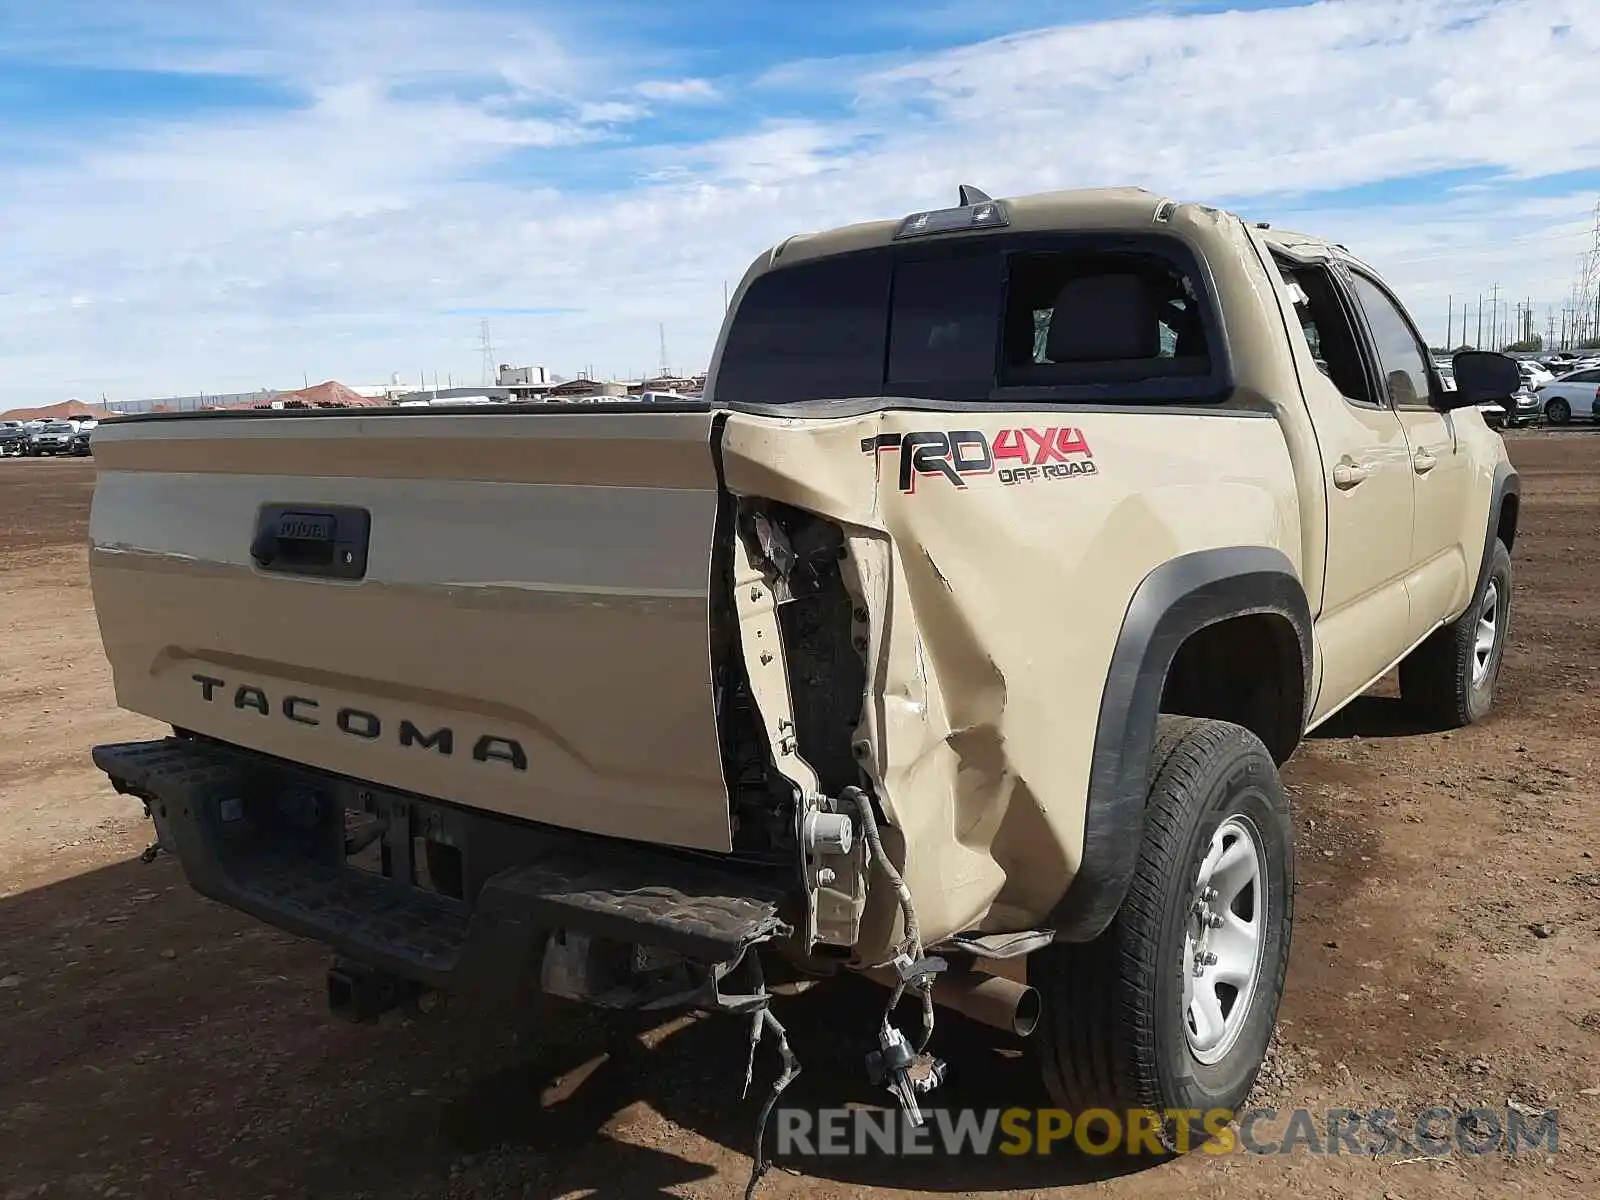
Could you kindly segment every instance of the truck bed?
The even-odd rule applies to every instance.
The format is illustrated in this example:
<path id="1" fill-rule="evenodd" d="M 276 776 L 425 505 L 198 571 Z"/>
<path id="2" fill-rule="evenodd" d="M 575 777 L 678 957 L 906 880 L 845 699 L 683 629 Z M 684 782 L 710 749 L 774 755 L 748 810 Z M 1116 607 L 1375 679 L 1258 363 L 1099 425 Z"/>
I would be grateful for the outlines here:
<path id="1" fill-rule="evenodd" d="M 719 852 L 731 848 L 730 816 L 717 735 L 708 646 L 709 570 L 719 491 L 706 409 L 571 411 L 543 407 L 499 410 L 208 414 L 108 420 L 95 433 L 98 478 L 90 525 L 92 588 L 119 704 L 197 734 L 338 774 L 566 828 Z"/>

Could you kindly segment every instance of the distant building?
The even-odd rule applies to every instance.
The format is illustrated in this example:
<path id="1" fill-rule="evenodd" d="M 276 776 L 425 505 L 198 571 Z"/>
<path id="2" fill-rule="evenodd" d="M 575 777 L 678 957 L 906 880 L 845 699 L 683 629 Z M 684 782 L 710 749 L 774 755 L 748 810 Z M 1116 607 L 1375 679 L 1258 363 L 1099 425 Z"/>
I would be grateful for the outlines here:
<path id="1" fill-rule="evenodd" d="M 506 364 L 500 364 L 498 368 L 497 383 L 500 387 L 518 387 L 541 386 L 549 382 L 544 367 L 535 365 L 514 367 Z"/>
<path id="2" fill-rule="evenodd" d="M 511 389 L 498 387 L 451 387 L 446 388 L 408 391 L 397 396 L 394 402 L 399 405 L 409 407 L 424 405 L 477 404 L 505 403 L 514 399 Z"/>
<path id="3" fill-rule="evenodd" d="M 548 389 L 547 395 L 551 399 L 612 398 L 627 396 L 629 389 L 625 384 L 600 381 L 586 378 L 576 378 L 553 386 Z"/>
<path id="4" fill-rule="evenodd" d="M 667 394 L 682 397 L 696 397 L 703 391 L 705 377 L 681 376 L 660 376 L 627 385 L 629 394 L 637 396 Z"/>
<path id="5" fill-rule="evenodd" d="M 407 385 L 394 382 L 388 384 L 350 385 L 350 390 L 366 398 L 390 401 L 401 395 L 413 390 Z"/>

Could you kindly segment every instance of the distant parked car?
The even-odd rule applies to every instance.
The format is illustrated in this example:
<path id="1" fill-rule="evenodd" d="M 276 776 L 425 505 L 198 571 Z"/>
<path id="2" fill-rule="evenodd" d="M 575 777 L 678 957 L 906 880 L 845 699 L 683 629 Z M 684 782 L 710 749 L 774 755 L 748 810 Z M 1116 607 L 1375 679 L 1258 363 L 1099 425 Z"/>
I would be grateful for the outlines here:
<path id="1" fill-rule="evenodd" d="M 1596 420 L 1596 402 L 1600 397 L 1600 365 L 1572 372 L 1539 386 L 1535 391 L 1542 405 L 1546 421 L 1553 425 L 1564 425 L 1574 420 Z"/>
<path id="2" fill-rule="evenodd" d="M 70 453 L 72 440 L 76 432 L 71 422 L 64 421 L 46 421 L 33 430 L 29 439 L 28 452 L 36 456 L 48 455 L 53 456 Z"/>
<path id="3" fill-rule="evenodd" d="M 23 425 L 20 421 L 8 420 L 0 422 L 0 457 L 23 456 L 26 452 L 27 435 Z"/>
<path id="4" fill-rule="evenodd" d="M 1493 428 L 1514 428 L 1538 423 L 1542 415 L 1541 402 L 1537 394 L 1525 385 L 1512 398 L 1512 404 L 1509 408 L 1498 402 L 1485 402 L 1477 406 L 1487 425 Z"/>
<path id="5" fill-rule="evenodd" d="M 1528 381 L 1525 370 L 1523 387 L 1512 397 L 1513 405 L 1509 408 L 1498 402 L 1487 402 L 1476 406 L 1487 424 L 1493 428 L 1525 426 L 1538 423 L 1542 415 L 1541 401 Z M 1456 391 L 1453 362 L 1435 359 L 1435 365 L 1446 391 Z"/>
<path id="6" fill-rule="evenodd" d="M 1518 364 L 1525 383 L 1530 388 L 1536 388 L 1542 384 L 1550 382 L 1555 378 L 1555 373 L 1547 369 L 1543 364 L 1531 359 L 1521 359 Z"/>
<path id="7" fill-rule="evenodd" d="M 1536 391 L 1525 383 L 1511 398 L 1512 404 L 1508 407 L 1494 401 L 1478 405 L 1487 425 L 1498 428 L 1513 428 L 1538 424 L 1543 417 L 1542 402 Z"/>
<path id="8" fill-rule="evenodd" d="M 1502 414 L 1504 422 L 1511 427 L 1539 424 L 1543 417 L 1542 402 L 1536 390 L 1526 384 L 1513 397 L 1513 406 Z"/>

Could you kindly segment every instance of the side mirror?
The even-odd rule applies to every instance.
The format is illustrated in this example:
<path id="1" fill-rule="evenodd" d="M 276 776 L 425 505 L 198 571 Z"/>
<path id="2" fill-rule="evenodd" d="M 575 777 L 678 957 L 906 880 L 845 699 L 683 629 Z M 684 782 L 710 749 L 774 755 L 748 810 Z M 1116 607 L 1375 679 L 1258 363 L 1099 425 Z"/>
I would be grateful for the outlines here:
<path id="1" fill-rule="evenodd" d="M 1442 407 L 1449 410 L 1478 406 L 1487 403 L 1499 403 L 1509 410 L 1514 404 L 1514 396 L 1524 386 L 1518 362 L 1509 356 L 1489 351 L 1461 351 L 1452 359 L 1456 390 L 1445 394 Z"/>

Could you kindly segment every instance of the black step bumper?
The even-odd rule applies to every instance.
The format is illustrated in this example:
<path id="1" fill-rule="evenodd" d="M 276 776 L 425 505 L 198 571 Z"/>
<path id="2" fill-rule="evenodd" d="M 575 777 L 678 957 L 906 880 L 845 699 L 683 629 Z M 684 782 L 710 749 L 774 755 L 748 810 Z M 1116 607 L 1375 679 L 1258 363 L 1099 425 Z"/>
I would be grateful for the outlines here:
<path id="1" fill-rule="evenodd" d="M 446 991 L 514 992 L 537 974 L 551 934 L 579 934 L 608 944 L 654 948 L 708 968 L 712 984 L 753 945 L 790 935 L 785 885 L 774 871 L 730 866 L 641 844 L 571 833 L 313 771 L 278 759 L 203 739 L 173 737 L 152 741 L 98 746 L 92 757 L 119 790 L 145 800 L 163 848 L 177 855 L 194 890 L 283 930 L 328 944 L 343 957 L 425 987 Z M 383 831 L 373 844 L 376 870 L 361 870 L 347 863 L 349 812 L 368 813 Z M 424 841 L 448 847 L 458 863 L 447 894 L 424 885 Z"/>

